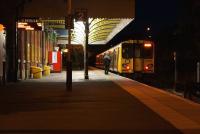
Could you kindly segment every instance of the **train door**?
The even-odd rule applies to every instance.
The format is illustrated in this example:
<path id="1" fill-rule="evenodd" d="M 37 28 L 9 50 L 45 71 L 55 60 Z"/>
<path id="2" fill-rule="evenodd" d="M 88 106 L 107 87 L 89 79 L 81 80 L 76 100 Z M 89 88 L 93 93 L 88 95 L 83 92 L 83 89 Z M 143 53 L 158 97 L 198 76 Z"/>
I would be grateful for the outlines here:
<path id="1" fill-rule="evenodd" d="M 120 47 L 117 47 L 116 50 L 116 63 L 115 61 L 116 65 L 116 72 L 120 72 L 119 64 L 120 54 Z"/>
<path id="2" fill-rule="evenodd" d="M 111 59 L 110 70 L 113 71 L 114 71 L 115 66 L 116 62 L 116 53 L 115 49 L 110 50 L 112 51 L 110 54 Z"/>
<path id="3" fill-rule="evenodd" d="M 134 57 L 133 66 L 134 72 L 142 72 L 143 68 L 143 64 L 142 51 L 141 44 L 134 43 L 133 47 L 134 45 Z"/>
<path id="4" fill-rule="evenodd" d="M 132 70 L 133 66 L 133 44 L 131 43 L 123 43 L 122 46 L 122 71 L 125 73 L 133 73 L 133 68 Z"/>
<path id="5" fill-rule="evenodd" d="M 114 60 L 113 69 L 115 71 L 117 71 L 117 57 L 118 53 L 117 55 L 117 49 L 115 48 L 113 52 L 113 62 Z"/>
<path id="6" fill-rule="evenodd" d="M 144 71 L 142 72 L 147 73 L 154 73 L 154 46 L 152 42 L 145 42 L 143 45 L 143 51 L 144 65 L 143 64 Z"/>

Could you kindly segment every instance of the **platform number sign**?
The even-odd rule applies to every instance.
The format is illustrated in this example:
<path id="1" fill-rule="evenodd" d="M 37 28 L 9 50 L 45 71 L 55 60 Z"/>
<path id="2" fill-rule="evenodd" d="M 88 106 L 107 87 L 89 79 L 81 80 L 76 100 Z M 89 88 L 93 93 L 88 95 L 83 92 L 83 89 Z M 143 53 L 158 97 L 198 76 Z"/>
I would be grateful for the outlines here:
<path id="1" fill-rule="evenodd" d="M 85 21 L 83 22 L 87 21 L 87 10 L 85 9 L 76 9 L 74 14 L 75 18 L 75 21 Z"/>

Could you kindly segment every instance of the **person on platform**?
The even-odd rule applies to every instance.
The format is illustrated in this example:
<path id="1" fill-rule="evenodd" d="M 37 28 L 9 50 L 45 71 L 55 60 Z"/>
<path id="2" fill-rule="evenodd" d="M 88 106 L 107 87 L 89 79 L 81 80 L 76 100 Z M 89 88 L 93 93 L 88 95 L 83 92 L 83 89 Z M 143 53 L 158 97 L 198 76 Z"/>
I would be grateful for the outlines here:
<path id="1" fill-rule="evenodd" d="M 111 59 L 108 53 L 105 53 L 103 58 L 104 66 L 105 74 L 108 74 L 110 65 Z"/>

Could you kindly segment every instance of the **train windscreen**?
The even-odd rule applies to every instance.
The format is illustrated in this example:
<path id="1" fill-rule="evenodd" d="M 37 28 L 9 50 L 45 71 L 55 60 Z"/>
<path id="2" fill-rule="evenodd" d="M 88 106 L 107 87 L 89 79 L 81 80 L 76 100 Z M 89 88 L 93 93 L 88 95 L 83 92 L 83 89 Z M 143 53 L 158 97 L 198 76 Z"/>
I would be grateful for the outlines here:
<path id="1" fill-rule="evenodd" d="M 130 43 L 123 43 L 122 46 L 122 58 L 127 59 L 133 58 L 133 45 Z"/>
<path id="2" fill-rule="evenodd" d="M 153 58 L 153 46 L 150 44 L 144 44 L 143 51 L 143 58 L 145 59 L 149 59 Z"/>

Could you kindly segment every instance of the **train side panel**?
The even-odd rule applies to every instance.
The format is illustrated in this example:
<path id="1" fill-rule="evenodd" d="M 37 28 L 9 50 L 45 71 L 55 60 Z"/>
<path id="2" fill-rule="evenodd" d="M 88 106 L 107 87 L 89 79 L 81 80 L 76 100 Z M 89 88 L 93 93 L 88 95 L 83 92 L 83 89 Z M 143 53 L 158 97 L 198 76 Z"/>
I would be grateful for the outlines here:
<path id="1" fill-rule="evenodd" d="M 113 62 L 113 66 L 112 71 L 115 71 L 116 73 L 117 69 L 117 57 L 118 51 L 117 53 L 117 48 L 114 48 L 113 53 L 113 60 L 112 58 Z"/>
<path id="2" fill-rule="evenodd" d="M 119 65 L 118 67 L 120 56 L 120 44 L 119 46 L 115 48 L 116 56 L 115 61 L 114 70 L 115 72 L 119 72 Z"/>
<path id="3" fill-rule="evenodd" d="M 121 59 L 122 55 L 122 48 L 120 43 L 119 47 L 119 51 L 118 64 L 118 70 L 116 70 L 120 73 L 122 73 L 122 65 L 121 67 L 122 63 L 122 57 Z"/>

